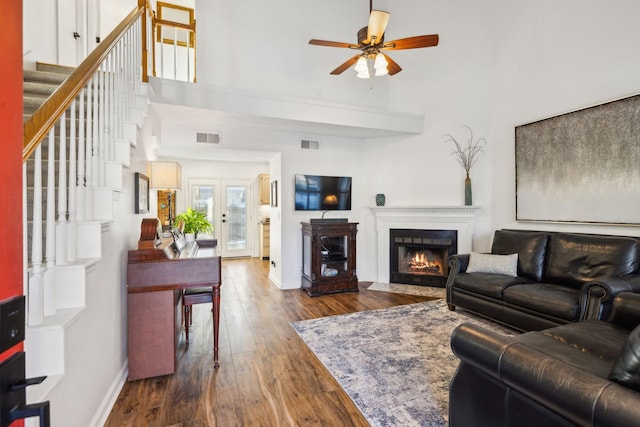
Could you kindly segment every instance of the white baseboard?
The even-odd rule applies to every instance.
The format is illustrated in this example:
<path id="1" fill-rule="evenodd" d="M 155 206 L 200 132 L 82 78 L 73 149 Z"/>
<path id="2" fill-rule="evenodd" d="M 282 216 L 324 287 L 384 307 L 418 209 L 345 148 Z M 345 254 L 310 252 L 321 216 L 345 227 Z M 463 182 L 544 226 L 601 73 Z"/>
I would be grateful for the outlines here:
<path id="1" fill-rule="evenodd" d="M 128 377 L 128 359 L 125 359 L 123 364 L 99 407 L 90 424 L 90 426 L 95 426 L 97 427 L 104 426 L 119 395 Z"/>
<path id="2" fill-rule="evenodd" d="M 267 278 L 279 288 L 281 289 L 281 282 L 278 280 L 277 280 L 275 276 L 270 273 Z"/>

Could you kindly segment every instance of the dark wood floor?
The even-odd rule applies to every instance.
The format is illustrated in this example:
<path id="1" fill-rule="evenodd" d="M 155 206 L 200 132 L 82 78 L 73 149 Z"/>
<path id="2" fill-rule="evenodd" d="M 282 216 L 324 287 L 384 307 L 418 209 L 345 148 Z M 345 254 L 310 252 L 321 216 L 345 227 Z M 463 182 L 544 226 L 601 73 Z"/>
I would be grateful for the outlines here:
<path id="1" fill-rule="evenodd" d="M 311 298 L 299 290 L 281 291 L 267 280 L 268 262 L 257 259 L 223 260 L 223 276 L 220 333 L 220 369 L 213 370 L 212 331 L 210 304 L 195 305 L 189 348 L 185 348 L 184 333 L 180 339 L 176 374 L 128 382 L 124 386 L 105 425 L 114 426 L 363 426 L 369 425 L 350 399 L 290 326 L 293 321 L 381 308 L 424 301 L 430 298 L 366 290 L 368 283 L 361 283 L 360 292 L 329 295 Z"/>

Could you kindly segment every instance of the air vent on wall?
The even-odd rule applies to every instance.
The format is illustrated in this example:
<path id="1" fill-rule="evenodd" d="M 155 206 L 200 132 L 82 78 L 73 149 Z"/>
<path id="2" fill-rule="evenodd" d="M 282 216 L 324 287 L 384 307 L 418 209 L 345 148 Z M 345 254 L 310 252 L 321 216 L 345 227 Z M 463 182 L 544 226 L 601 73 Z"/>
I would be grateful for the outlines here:
<path id="1" fill-rule="evenodd" d="M 196 141 L 197 143 L 206 144 L 220 144 L 220 133 L 202 132 L 196 132 Z"/>
<path id="2" fill-rule="evenodd" d="M 319 141 L 315 140 L 302 139 L 301 142 L 300 148 L 304 150 L 319 150 Z"/>

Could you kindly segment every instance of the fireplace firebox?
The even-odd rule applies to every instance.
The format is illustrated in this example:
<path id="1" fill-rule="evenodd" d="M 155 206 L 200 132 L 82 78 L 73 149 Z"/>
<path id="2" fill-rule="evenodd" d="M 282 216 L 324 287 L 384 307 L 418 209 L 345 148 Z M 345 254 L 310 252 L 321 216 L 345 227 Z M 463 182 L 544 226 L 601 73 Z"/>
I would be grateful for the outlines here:
<path id="1" fill-rule="evenodd" d="M 457 230 L 433 230 L 411 229 L 390 229 L 390 283 L 397 283 L 424 285 L 444 287 L 448 273 L 447 261 L 449 256 L 457 253 Z"/>

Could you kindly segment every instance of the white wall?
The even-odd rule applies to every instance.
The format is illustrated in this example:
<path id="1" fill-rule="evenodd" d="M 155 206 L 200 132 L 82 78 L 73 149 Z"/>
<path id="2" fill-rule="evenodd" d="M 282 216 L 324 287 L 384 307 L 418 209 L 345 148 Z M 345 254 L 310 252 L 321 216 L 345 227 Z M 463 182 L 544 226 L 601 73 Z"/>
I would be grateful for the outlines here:
<path id="1" fill-rule="evenodd" d="M 313 1 L 309 0 L 279 0 L 267 2 L 260 0 L 231 1 L 223 0 L 196 0 L 196 13 L 198 21 L 197 51 L 198 83 L 242 89 L 253 92 L 316 99 L 386 108 L 387 79 L 362 80 L 354 78 L 355 72 L 351 69 L 336 77 L 329 74 L 335 68 L 359 52 L 348 49 L 309 46 L 308 41 L 313 38 L 352 43 L 357 42 L 357 31 L 368 23 L 368 3 L 363 0 L 356 2 L 347 2 L 340 0 Z"/>
<path id="2" fill-rule="evenodd" d="M 640 14 L 640 3 L 632 0 L 617 1 L 613 3 L 598 0 L 557 2 L 548 0 L 536 2 L 522 2 L 496 1 L 493 11 L 496 17 L 493 27 L 494 52 L 491 73 L 492 111 L 488 137 L 496 149 L 492 151 L 493 169 L 491 179 L 494 194 L 492 226 L 557 229 L 565 229 L 602 233 L 638 235 L 640 231 L 637 227 L 522 223 L 515 223 L 514 127 L 516 126 L 640 92 L 640 57 L 636 43 L 640 38 L 640 29 L 635 20 Z M 508 33 L 510 37 L 499 37 Z"/>

